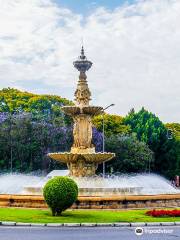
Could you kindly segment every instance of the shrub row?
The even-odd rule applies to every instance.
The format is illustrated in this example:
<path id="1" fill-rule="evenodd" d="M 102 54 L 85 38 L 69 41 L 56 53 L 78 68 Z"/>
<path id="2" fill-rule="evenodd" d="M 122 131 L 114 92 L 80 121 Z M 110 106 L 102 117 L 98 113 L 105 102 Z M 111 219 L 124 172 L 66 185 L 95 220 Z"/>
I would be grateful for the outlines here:
<path id="1" fill-rule="evenodd" d="M 172 217 L 180 217 L 180 209 L 166 210 L 158 210 L 154 209 L 154 210 L 147 211 L 146 214 L 150 216 L 157 217 L 167 217 L 165 216 Z"/>

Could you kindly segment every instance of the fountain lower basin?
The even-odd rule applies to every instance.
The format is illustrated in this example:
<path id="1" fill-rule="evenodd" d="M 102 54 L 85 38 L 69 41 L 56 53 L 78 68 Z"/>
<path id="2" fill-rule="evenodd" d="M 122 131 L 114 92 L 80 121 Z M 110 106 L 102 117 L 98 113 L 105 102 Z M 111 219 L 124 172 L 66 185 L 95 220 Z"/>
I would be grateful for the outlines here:
<path id="1" fill-rule="evenodd" d="M 180 194 L 180 190 L 172 186 L 170 182 L 165 178 L 155 174 L 138 174 L 134 175 L 118 175 L 106 176 L 106 179 L 99 176 L 92 177 L 76 178 L 73 179 L 77 182 L 80 190 L 79 195 L 86 196 L 95 196 L 99 195 L 108 197 L 114 195 L 114 196 L 135 195 L 139 194 L 142 195 L 147 195 L 170 194 Z M 4 174 L 0 175 L 0 194 L 18 194 L 41 195 L 42 193 L 42 189 L 45 183 L 51 178 L 55 176 L 65 176 L 69 174 L 69 170 L 54 170 L 45 177 L 41 176 L 28 175 L 24 174 Z"/>
<path id="2" fill-rule="evenodd" d="M 102 197 L 94 196 L 96 197 L 91 196 L 87 197 L 88 196 L 79 196 L 77 201 L 73 204 L 72 208 L 75 209 L 100 209 L 98 210 L 107 209 L 112 209 L 116 210 L 123 209 L 131 209 L 140 208 L 144 209 L 149 208 L 155 208 L 170 207 L 175 208 L 180 207 L 180 194 L 176 193 L 177 194 L 168 194 L 146 195 L 133 195 L 111 196 Z M 44 200 L 43 196 L 26 195 L 4 194 L 0 194 L 0 207 L 11 207 L 42 208 L 47 208 L 47 205 Z"/>
<path id="3" fill-rule="evenodd" d="M 129 195 L 137 195 L 141 194 L 142 187 L 133 187 L 115 188 L 90 188 L 86 187 L 82 188 L 80 186 L 79 191 L 79 196 L 89 196 L 87 197 L 94 196 L 98 197 L 111 196 Z M 36 187 L 28 186 L 24 188 L 23 194 L 30 195 L 42 195 L 43 193 L 43 187 Z"/>
<path id="4" fill-rule="evenodd" d="M 71 207 L 77 209 L 107 209 L 140 208 L 170 207 L 180 207 L 180 190 L 175 188 L 163 177 L 153 174 L 139 174 L 135 175 L 121 175 L 108 177 L 104 178 L 100 177 L 88 178 L 79 178 L 79 184 L 80 193 L 79 191 L 78 201 Z M 59 175 L 64 176 L 68 174 L 67 170 L 62 171 L 55 170 L 46 177 L 21 174 L 6 174 L 0 175 L 0 206 L 9 207 L 17 207 L 40 208 L 47 208 L 42 195 L 42 190 L 44 185 L 51 177 Z"/>
<path id="5" fill-rule="evenodd" d="M 150 195 L 163 194 L 173 194 L 180 193 L 180 191 L 172 186 L 169 181 L 162 177 L 154 174 L 140 174 L 136 175 L 126 175 L 112 176 L 104 178 L 99 176 L 89 177 L 72 177 L 77 182 L 79 189 L 79 196 L 94 196 L 101 197 L 108 196 L 141 195 L 145 195 L 152 194 Z M 42 195 L 42 190 L 45 183 L 52 177 L 60 175 L 62 170 L 53 171 L 44 179 L 37 184 L 31 185 L 26 185 L 23 189 L 22 193 L 32 195 Z M 68 171 L 65 172 L 68 174 Z"/>

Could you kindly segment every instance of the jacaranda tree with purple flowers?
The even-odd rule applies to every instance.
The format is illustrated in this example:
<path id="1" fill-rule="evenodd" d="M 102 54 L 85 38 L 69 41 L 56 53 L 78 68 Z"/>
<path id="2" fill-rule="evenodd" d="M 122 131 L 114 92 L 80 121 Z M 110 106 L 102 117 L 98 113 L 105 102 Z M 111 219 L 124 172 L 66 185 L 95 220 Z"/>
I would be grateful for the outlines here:
<path id="1" fill-rule="evenodd" d="M 38 121 L 34 121 L 34 117 L 30 114 L 25 113 L 17 114 L 7 114 L 1 113 L 0 116 L 0 169 L 6 171 L 11 171 L 9 170 L 25 172 L 26 171 L 32 171 L 40 169 L 49 171 L 55 164 L 58 169 L 63 166 L 53 162 L 46 156 L 48 152 L 53 151 L 65 151 L 69 150 L 72 143 L 72 126 L 58 126 L 42 119 Z"/>

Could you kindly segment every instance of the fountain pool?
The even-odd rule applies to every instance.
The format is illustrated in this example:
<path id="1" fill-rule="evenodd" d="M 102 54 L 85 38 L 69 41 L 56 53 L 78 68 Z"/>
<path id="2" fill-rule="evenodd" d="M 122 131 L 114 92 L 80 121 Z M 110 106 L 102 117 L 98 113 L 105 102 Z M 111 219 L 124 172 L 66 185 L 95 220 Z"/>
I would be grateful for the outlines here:
<path id="1" fill-rule="evenodd" d="M 171 183 L 161 176 L 154 174 L 137 174 L 135 175 L 114 175 L 109 177 L 103 178 L 99 176 L 91 177 L 75 178 L 79 187 L 79 195 L 77 200 L 72 207 L 76 209 L 111 209 L 134 208 L 178 207 L 180 207 L 180 191 L 172 186 Z M 39 176 L 20 174 L 4 174 L 0 175 L 0 206 L 7 207 L 47 208 L 42 195 L 42 190 L 45 183 L 52 177 L 58 175 L 66 175 L 68 171 L 61 173 L 63 172 L 55 171 L 46 176 Z"/>
<path id="2" fill-rule="evenodd" d="M 173 194 L 180 193 L 180 191 L 171 185 L 170 181 L 158 175 L 154 174 L 140 174 L 128 175 L 124 174 L 122 175 L 118 175 L 106 176 L 106 179 L 99 176 L 92 177 L 74 178 L 74 179 L 78 184 L 80 190 L 79 193 L 80 196 L 93 196 L 128 195 L 138 195 L 140 194 L 145 195 L 168 194 Z M 55 176 L 63 176 L 68 174 L 67 170 L 56 170 L 49 173 L 46 177 L 42 176 L 29 175 L 21 174 L 4 174 L 0 175 L 0 194 L 15 194 L 38 195 L 42 195 L 42 189 L 45 183 L 51 178 Z"/>

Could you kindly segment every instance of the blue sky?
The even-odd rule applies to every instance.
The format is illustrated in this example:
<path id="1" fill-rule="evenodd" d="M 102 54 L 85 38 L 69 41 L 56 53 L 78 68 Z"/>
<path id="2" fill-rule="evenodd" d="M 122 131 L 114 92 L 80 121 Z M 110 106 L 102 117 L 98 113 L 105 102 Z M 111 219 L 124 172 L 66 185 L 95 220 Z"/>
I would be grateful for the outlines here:
<path id="1" fill-rule="evenodd" d="M 63 7 L 71 9 L 73 12 L 80 13 L 85 15 L 93 11 L 95 8 L 100 7 L 104 7 L 110 10 L 114 10 L 113 9 L 125 4 L 132 3 L 136 1 L 134 0 L 96 0 L 92 1 L 88 0 L 54 0 L 57 4 Z"/>
<path id="2" fill-rule="evenodd" d="M 82 36 L 84 41 L 85 53 L 94 64 L 87 74 L 88 83 L 92 94 L 92 100 L 91 104 L 104 107 L 112 103 L 116 104 L 109 112 L 125 116 L 132 107 L 138 110 L 143 106 L 160 117 L 163 122 L 180 122 L 180 117 L 179 113 L 180 105 L 180 32 L 179 24 L 180 20 L 180 0 L 136 0 L 132 1 L 118 0 L 100 0 L 96 1 L 80 0 L 0 0 L 0 88 L 10 87 L 41 94 L 55 94 L 72 100 L 79 74 L 73 66 L 73 62 L 80 53 Z"/>

